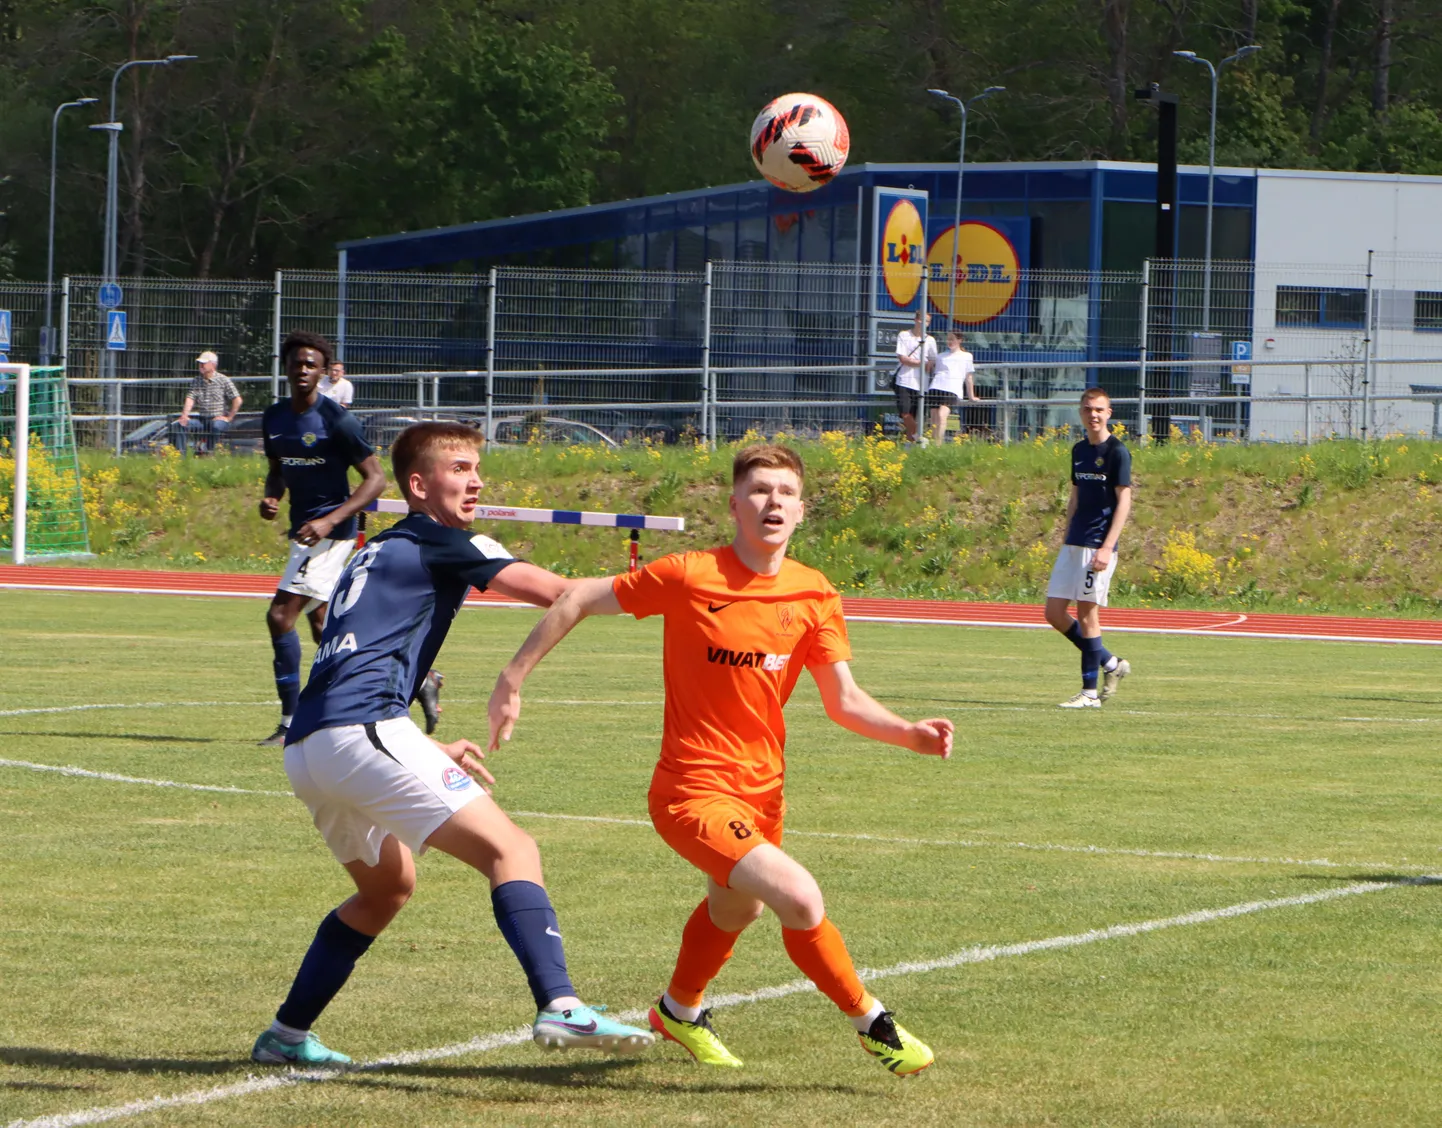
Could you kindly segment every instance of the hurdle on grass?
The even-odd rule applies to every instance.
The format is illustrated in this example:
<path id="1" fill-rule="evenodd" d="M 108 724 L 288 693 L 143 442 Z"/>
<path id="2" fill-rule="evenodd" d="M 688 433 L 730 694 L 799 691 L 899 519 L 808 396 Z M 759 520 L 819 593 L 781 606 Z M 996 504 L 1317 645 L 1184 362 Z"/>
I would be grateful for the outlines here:
<path id="1" fill-rule="evenodd" d="M 639 534 L 641 530 L 662 531 L 685 531 L 684 517 L 662 516 L 522 507 L 477 505 L 474 519 L 483 520 L 573 525 L 603 528 L 621 528 L 630 530 L 630 569 L 635 571 L 639 562 Z M 410 510 L 407 503 L 400 500 L 380 499 L 373 502 L 359 516 L 363 540 L 365 512 L 397 513 L 402 515 Z"/>

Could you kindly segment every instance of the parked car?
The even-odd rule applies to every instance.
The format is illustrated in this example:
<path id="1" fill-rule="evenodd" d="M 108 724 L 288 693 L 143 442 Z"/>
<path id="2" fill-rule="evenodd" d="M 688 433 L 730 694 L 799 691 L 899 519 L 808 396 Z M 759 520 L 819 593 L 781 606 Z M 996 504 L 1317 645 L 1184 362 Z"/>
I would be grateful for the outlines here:
<path id="1" fill-rule="evenodd" d="M 149 420 L 121 438 L 121 453 L 155 453 L 167 445 L 176 446 L 176 420 L 170 416 Z M 235 454 L 253 454 L 262 452 L 261 416 L 257 414 L 241 414 L 232 424 L 219 445 Z M 193 433 L 190 437 L 192 449 L 200 453 L 210 453 L 207 442 Z"/>
<path id="2" fill-rule="evenodd" d="M 527 414 L 498 416 L 491 420 L 488 437 L 490 443 L 499 446 L 523 445 L 538 436 L 541 442 L 567 445 L 596 444 L 612 447 L 619 445 L 615 439 L 599 428 L 586 423 L 555 416 L 536 416 Z M 484 415 L 439 413 L 420 415 L 413 413 L 375 413 L 364 417 L 364 430 L 368 441 L 378 449 L 387 449 L 404 428 L 423 420 L 460 423 L 487 434 L 487 422 Z"/>

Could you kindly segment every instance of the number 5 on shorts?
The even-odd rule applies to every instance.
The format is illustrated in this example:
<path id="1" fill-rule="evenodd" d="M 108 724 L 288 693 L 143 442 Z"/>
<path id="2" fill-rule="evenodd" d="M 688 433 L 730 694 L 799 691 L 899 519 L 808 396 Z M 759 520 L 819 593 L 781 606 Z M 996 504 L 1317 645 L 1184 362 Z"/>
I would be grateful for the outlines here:
<path id="1" fill-rule="evenodd" d="M 1095 572 L 1089 569 L 1086 573 L 1083 590 L 1090 593 L 1094 588 L 1095 576 Z"/>

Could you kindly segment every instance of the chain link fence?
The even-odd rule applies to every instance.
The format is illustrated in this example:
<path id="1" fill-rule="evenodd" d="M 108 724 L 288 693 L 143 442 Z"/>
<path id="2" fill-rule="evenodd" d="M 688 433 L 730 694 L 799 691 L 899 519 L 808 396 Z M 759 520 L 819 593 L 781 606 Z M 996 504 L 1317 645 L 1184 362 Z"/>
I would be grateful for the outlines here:
<path id="1" fill-rule="evenodd" d="M 355 410 L 381 445 L 415 418 L 467 418 L 498 442 L 531 435 L 568 441 L 738 437 L 750 428 L 765 433 L 896 428 L 891 390 L 895 333 L 911 315 L 878 312 L 873 299 L 886 281 L 870 267 L 727 261 L 684 272 L 510 268 L 468 274 L 282 272 L 267 280 L 132 279 L 124 281 L 125 349 L 108 349 L 98 278 L 78 275 L 57 285 L 53 304 L 78 441 L 118 451 L 148 449 L 168 440 L 201 351 L 214 350 L 245 401 L 230 440 L 234 449 L 258 449 L 258 413 L 285 392 L 277 349 L 286 332 L 304 328 L 331 338 L 356 387 Z M 1019 271 L 999 293 L 947 278 L 928 280 L 933 330 L 945 349 L 945 331 L 954 324 L 975 358 L 981 405 L 964 407 L 953 425 L 1001 441 L 1076 422 L 1076 397 L 1089 384 L 1106 387 L 1127 430 L 1165 438 L 1175 428 L 1221 441 L 1288 441 L 1438 431 L 1442 384 L 1442 257 L 1396 255 L 1339 265 L 1180 261 L 1148 263 L 1141 272 Z M 10 311 L 12 357 L 38 357 L 46 296 L 43 284 L 0 282 L 0 310 Z"/>

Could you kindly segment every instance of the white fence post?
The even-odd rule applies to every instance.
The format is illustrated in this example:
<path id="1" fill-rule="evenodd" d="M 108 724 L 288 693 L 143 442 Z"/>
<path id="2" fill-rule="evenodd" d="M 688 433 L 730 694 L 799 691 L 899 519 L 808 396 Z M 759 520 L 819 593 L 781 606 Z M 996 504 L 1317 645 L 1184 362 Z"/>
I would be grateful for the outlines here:
<path id="1" fill-rule="evenodd" d="M 66 369 L 68 379 L 68 365 L 70 313 L 71 279 L 68 275 L 62 279 L 61 294 L 59 364 Z"/>
<path id="2" fill-rule="evenodd" d="M 486 440 L 490 441 L 494 435 L 494 392 L 497 298 L 497 268 L 491 267 L 488 272 L 487 291 L 486 383 L 485 389 L 486 407 Z"/>
<path id="3" fill-rule="evenodd" d="M 30 374 L 29 365 L 18 365 L 16 385 L 16 423 L 14 447 L 14 498 L 12 512 L 12 560 L 15 565 L 25 564 L 28 482 L 29 411 Z"/>
<path id="4" fill-rule="evenodd" d="M 1365 314 L 1361 420 L 1363 441 L 1367 441 L 1370 431 L 1370 409 L 1371 405 L 1370 384 L 1372 373 L 1373 316 L 1373 251 L 1369 249 L 1367 257 Z"/>
<path id="5" fill-rule="evenodd" d="M 280 363 L 280 348 L 282 340 L 281 328 L 283 311 L 283 271 L 277 270 L 274 277 L 274 289 L 272 313 L 271 397 L 273 402 L 279 401 L 281 368 Z"/>
<path id="6" fill-rule="evenodd" d="M 1147 442 L 1150 434 L 1149 420 L 1147 415 L 1146 396 L 1148 369 L 1150 280 L 1152 263 L 1151 258 L 1146 258 L 1143 265 L 1140 313 L 1139 381 L 1138 394 L 1138 413 L 1139 443 Z"/>
<path id="7" fill-rule="evenodd" d="M 713 264 L 708 258 L 704 267 L 701 372 L 701 399 L 700 404 L 702 436 L 710 449 L 716 449 L 716 414 L 714 409 L 715 391 L 712 385 L 713 378 L 710 367 Z"/>

